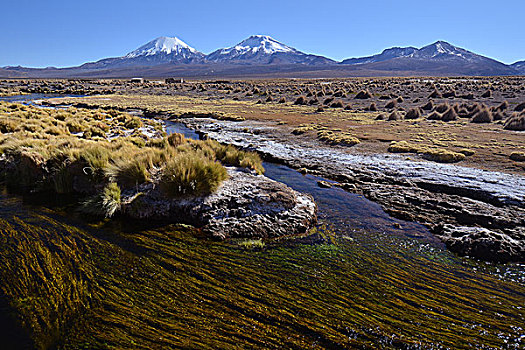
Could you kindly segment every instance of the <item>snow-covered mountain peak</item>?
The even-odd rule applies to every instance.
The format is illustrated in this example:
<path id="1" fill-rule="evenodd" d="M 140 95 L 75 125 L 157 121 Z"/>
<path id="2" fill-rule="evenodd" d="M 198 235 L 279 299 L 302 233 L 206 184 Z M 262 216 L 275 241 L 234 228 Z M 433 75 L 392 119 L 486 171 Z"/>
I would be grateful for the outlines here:
<path id="1" fill-rule="evenodd" d="M 456 56 L 462 58 L 473 58 L 473 54 L 465 50 L 455 46 L 447 42 L 443 41 L 436 41 L 436 42 L 426 46 L 422 48 L 418 51 L 416 56 L 426 57 L 428 58 L 447 55 L 448 56 Z"/>
<path id="2" fill-rule="evenodd" d="M 159 54 L 164 54 L 168 55 L 177 54 L 196 54 L 199 52 L 191 47 L 180 39 L 176 37 L 160 37 L 153 40 L 126 55 L 125 58 L 132 58 L 144 56 L 151 56 Z"/>
<path id="3" fill-rule="evenodd" d="M 278 52 L 296 52 L 296 50 L 286 45 L 281 43 L 274 39 L 269 36 L 263 35 L 253 35 L 246 39 L 241 42 L 232 48 L 233 49 L 241 51 L 250 51 L 254 52 L 259 51 L 263 51 L 264 53 L 271 54 Z"/>

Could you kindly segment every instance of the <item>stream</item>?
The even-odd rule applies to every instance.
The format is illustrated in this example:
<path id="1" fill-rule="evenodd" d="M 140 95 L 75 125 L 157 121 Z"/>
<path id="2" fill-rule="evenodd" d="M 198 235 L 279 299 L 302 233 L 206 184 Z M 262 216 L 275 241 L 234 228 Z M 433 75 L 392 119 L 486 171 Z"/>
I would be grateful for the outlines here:
<path id="1" fill-rule="evenodd" d="M 422 225 L 392 218 L 376 203 L 338 188 L 322 188 L 317 185 L 317 180 L 326 180 L 310 175 L 303 175 L 287 166 L 265 162 L 266 176 L 314 197 L 319 209 L 319 223 L 316 229 L 323 233 L 324 243 L 269 244 L 262 250 L 242 250 L 233 242 L 217 242 L 174 232 L 171 246 L 161 255 L 188 276 L 161 293 L 178 296 L 176 310 L 158 310 L 158 319 L 167 320 L 162 329 L 182 344 L 198 344 L 203 348 L 252 347 L 319 348 L 500 348 L 517 349 L 525 347 L 525 270 L 521 264 L 490 264 L 455 256 Z M 134 228 L 124 223 L 109 225 L 88 225 L 67 210 L 32 203 L 5 193 L 0 196 L 0 220 L 12 226 L 20 220 L 37 227 L 40 223 L 49 231 L 64 232 L 64 225 L 106 240 L 131 253 L 130 243 L 120 244 L 116 237 L 127 236 L 154 237 L 166 235 L 171 227 Z M 178 132 L 196 140 L 199 134 L 180 123 L 165 121 L 168 133 Z M 168 288 L 163 285 L 153 288 L 151 293 L 133 301 L 136 308 L 154 308 L 148 298 L 154 299 L 155 290 Z M 146 328 L 156 324 L 134 311 L 120 316 L 132 319 Z M 29 96 L 1 98 L 10 101 L 28 101 L 49 96 Z M 155 267 L 161 277 L 169 265 L 164 262 Z M 144 253 L 144 259 L 156 260 Z M 159 340 L 157 346 L 167 345 Z"/>

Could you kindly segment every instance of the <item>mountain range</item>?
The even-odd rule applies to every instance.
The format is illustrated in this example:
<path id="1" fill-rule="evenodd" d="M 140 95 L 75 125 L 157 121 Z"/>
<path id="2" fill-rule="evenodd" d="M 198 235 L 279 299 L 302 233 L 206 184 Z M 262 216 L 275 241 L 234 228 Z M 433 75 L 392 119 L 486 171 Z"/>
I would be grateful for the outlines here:
<path id="1" fill-rule="evenodd" d="M 393 47 L 373 56 L 346 59 L 340 62 L 321 56 L 305 53 L 265 35 L 254 35 L 229 48 L 221 48 L 207 55 L 195 49 L 176 37 L 160 37 L 151 41 L 121 57 L 107 58 L 70 68 L 44 68 L 6 67 L 0 68 L 0 77 L 36 77 L 40 78 L 91 77 L 129 77 L 133 76 L 156 77 L 176 76 L 187 77 L 236 76 L 301 77 L 383 76 L 412 75 L 420 76 L 425 75 L 458 75 L 479 76 L 502 75 L 525 75 L 525 60 L 508 65 L 495 60 L 452 45 L 444 41 L 439 41 L 421 48 L 409 47 Z"/>

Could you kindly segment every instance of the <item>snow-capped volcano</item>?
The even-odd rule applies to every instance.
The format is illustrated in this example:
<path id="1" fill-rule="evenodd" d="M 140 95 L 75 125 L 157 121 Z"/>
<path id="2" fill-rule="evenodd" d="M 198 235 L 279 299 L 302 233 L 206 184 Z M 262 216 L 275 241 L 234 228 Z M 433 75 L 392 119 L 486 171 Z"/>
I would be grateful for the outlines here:
<path id="1" fill-rule="evenodd" d="M 421 48 L 407 57 L 431 59 L 450 58 L 459 58 L 471 61 L 475 61 L 480 59 L 484 59 L 484 57 L 473 53 L 469 51 L 455 46 L 451 44 L 444 41 L 438 41 L 434 43 Z"/>
<path id="2" fill-rule="evenodd" d="M 232 47 L 220 49 L 213 52 L 206 57 L 206 60 L 210 62 L 218 62 L 257 63 L 261 64 L 274 63 L 286 64 L 291 63 L 303 63 L 307 64 L 328 63 L 334 62 L 321 56 L 311 55 L 301 52 L 274 39 L 269 36 L 263 35 L 253 35 Z"/>
<path id="3" fill-rule="evenodd" d="M 141 66 L 153 66 L 165 64 L 181 64 L 198 63 L 202 61 L 205 55 L 190 46 L 176 37 L 160 37 L 153 40 L 121 57 L 103 59 L 96 62 L 84 64 L 82 67 L 92 69 L 106 69 Z"/>
<path id="4" fill-rule="evenodd" d="M 187 77 L 206 76 L 210 77 L 245 76 L 262 76 L 268 74 L 293 77 L 296 72 L 298 76 L 330 77 L 335 76 L 380 76 L 397 75 L 412 76 L 416 75 L 441 76 L 457 76 L 461 75 L 480 76 L 503 75 L 525 75 L 525 60 L 508 65 L 450 44 L 444 41 L 437 41 L 421 48 L 409 47 L 394 47 L 383 50 L 380 54 L 364 57 L 347 59 L 339 63 L 322 56 L 307 54 L 265 35 L 254 35 L 229 48 L 220 49 L 206 56 L 176 37 L 159 37 L 134 50 L 123 56 L 103 59 L 95 62 L 86 63 L 78 67 L 36 69 L 20 67 L 0 67 L 0 77 L 77 77 L 182 76 Z"/>
<path id="5" fill-rule="evenodd" d="M 244 40 L 238 44 L 232 47 L 223 49 L 216 51 L 219 55 L 228 55 L 233 58 L 241 56 L 247 54 L 252 54 L 256 53 L 261 52 L 265 54 L 271 54 L 279 52 L 290 53 L 300 53 L 297 50 L 279 42 L 272 38 L 268 36 L 260 35 L 254 35 Z"/>
<path id="6" fill-rule="evenodd" d="M 203 54 L 199 52 L 178 38 L 176 37 L 160 37 L 154 40 L 153 40 L 133 51 L 124 56 L 124 58 L 134 58 L 144 56 L 164 55 L 169 56 L 176 57 L 179 59 L 191 59 L 198 56 L 202 58 Z"/>

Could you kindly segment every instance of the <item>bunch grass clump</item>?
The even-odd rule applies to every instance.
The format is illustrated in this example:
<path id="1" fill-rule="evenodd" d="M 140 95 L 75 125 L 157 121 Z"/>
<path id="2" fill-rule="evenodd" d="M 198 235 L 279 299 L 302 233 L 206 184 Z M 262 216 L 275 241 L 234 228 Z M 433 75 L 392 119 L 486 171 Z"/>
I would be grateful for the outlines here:
<path id="1" fill-rule="evenodd" d="M 524 162 L 525 160 L 525 152 L 512 152 L 510 156 L 509 157 L 510 159 L 515 161 Z"/>
<path id="2" fill-rule="evenodd" d="M 107 185 L 101 192 L 83 202 L 80 208 L 81 212 L 97 216 L 103 216 L 107 218 L 111 217 L 120 209 L 121 203 L 121 191 L 118 185 L 112 182 Z"/>
<path id="3" fill-rule="evenodd" d="M 162 191 L 171 197 L 199 196 L 209 194 L 215 191 L 227 177 L 227 171 L 221 164 L 216 161 L 211 160 L 202 152 L 194 151 L 177 155 L 168 161 L 165 166 L 160 180 L 160 184 Z"/>
<path id="4" fill-rule="evenodd" d="M 119 159 L 108 165 L 105 169 L 105 175 L 112 180 L 126 187 L 132 187 L 150 181 L 150 175 L 148 170 L 152 164 L 148 161 L 147 156 L 142 156 L 131 160 Z"/>
<path id="5" fill-rule="evenodd" d="M 329 144 L 335 145 L 339 145 L 352 146 L 360 143 L 359 139 L 358 139 L 349 133 L 343 132 L 337 132 L 330 130 L 318 130 L 317 135 L 318 139 Z"/>
<path id="6" fill-rule="evenodd" d="M 421 145 L 412 143 L 405 141 L 400 141 L 398 142 L 392 142 L 388 149 L 389 152 L 394 153 L 412 153 L 419 154 L 425 159 L 437 162 L 444 163 L 453 163 L 458 162 L 464 160 L 466 156 L 464 153 L 451 151 L 441 148 L 434 148 L 430 146 L 426 145 Z"/>
<path id="7" fill-rule="evenodd" d="M 260 157 L 257 153 L 253 152 L 242 151 L 235 147 L 230 145 L 223 145 L 215 141 L 211 140 L 207 140 L 205 144 L 209 146 L 214 152 L 217 160 L 225 164 L 240 167 L 246 168 L 250 169 L 254 171 L 258 174 L 264 174 L 264 169 L 262 165 L 262 161 Z"/>
<path id="8" fill-rule="evenodd" d="M 519 131 L 525 131 L 525 113 L 517 114 L 519 113 L 514 113 L 505 121 L 504 125 L 504 129 L 508 130 Z"/>
<path id="9" fill-rule="evenodd" d="M 487 108 L 483 105 L 478 112 L 471 118 L 471 122 L 474 123 L 491 123 L 493 120 L 492 112 Z"/>

